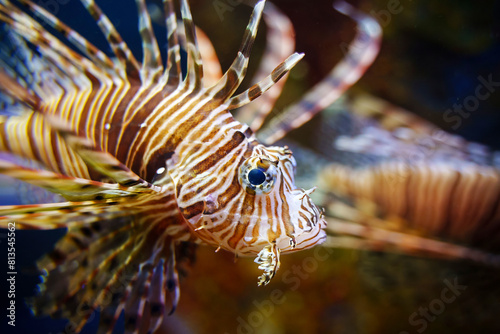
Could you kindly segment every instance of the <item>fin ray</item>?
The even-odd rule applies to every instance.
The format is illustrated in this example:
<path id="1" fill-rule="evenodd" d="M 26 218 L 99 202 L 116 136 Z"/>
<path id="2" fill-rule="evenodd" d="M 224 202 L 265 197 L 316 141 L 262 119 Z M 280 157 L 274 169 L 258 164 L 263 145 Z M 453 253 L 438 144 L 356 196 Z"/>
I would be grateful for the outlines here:
<path id="1" fill-rule="evenodd" d="M 338 99 L 342 94 L 358 80 L 374 60 L 380 48 L 381 28 L 375 19 L 359 11 L 350 5 L 342 1 L 335 3 L 335 8 L 340 12 L 353 18 L 358 23 L 358 32 L 355 38 L 351 43 L 348 52 L 342 61 L 334 67 L 326 79 L 315 86 L 298 102 L 288 107 L 277 117 L 266 126 L 259 130 L 257 134 L 258 138 L 263 142 L 269 145 L 282 138 L 288 132 L 293 129 L 297 128 L 307 122 L 315 115 Z"/>
<path id="2" fill-rule="evenodd" d="M 247 68 L 250 52 L 252 48 L 265 4 L 265 0 L 260 0 L 255 6 L 248 24 L 245 31 L 244 37 L 236 58 L 220 80 L 213 86 L 209 88 L 209 91 L 216 92 L 215 98 L 220 100 L 225 101 L 231 96 L 243 81 Z"/>

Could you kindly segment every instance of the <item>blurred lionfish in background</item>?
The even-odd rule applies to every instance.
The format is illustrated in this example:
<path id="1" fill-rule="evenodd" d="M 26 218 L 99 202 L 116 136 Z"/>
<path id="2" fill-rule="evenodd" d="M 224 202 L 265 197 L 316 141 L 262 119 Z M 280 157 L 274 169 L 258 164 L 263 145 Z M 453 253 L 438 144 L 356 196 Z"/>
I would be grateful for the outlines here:
<path id="1" fill-rule="evenodd" d="M 340 111 L 333 117 L 335 149 L 340 161 L 319 172 L 326 215 L 310 199 L 313 191 L 294 187 L 295 160 L 289 147 L 267 147 L 258 142 L 272 144 L 334 102 L 349 87 L 359 79 L 378 53 L 381 30 L 375 20 L 340 2 L 335 7 L 357 21 L 358 33 L 343 61 L 335 67 L 325 80 L 313 88 L 301 101 L 285 109 L 279 117 L 263 124 L 282 88 L 286 75 L 300 59 L 289 39 L 291 33 L 278 23 L 283 14 L 264 0 L 256 4 L 236 59 L 223 75 L 208 41 L 193 23 L 187 1 L 181 1 L 182 23 L 178 25 L 172 1 L 163 0 L 168 40 L 167 60 L 163 65 L 145 1 L 137 0 L 143 59 L 139 63 L 104 13 L 90 0 L 81 1 L 98 24 L 115 54 L 111 58 L 47 11 L 28 0 L 17 1 L 23 6 L 1 0 L 1 15 L 8 42 L 1 47 L 17 49 L 16 57 L 4 59 L 0 79 L 4 111 L 1 117 L 0 148 L 6 158 L 0 161 L 1 173 L 60 194 L 68 202 L 0 207 L 2 227 L 14 220 L 23 229 L 67 228 L 67 233 L 37 265 L 45 274 L 40 293 L 33 301 L 34 312 L 69 318 L 79 331 L 95 308 L 101 310 L 99 332 L 110 332 L 123 311 L 126 332 L 137 332 L 146 313 L 150 317 L 146 327 L 153 331 L 160 326 L 166 307 L 166 294 L 170 291 L 173 312 L 180 297 L 178 270 L 193 244 L 203 243 L 241 255 L 254 255 L 263 272 L 258 284 L 267 284 L 280 266 L 280 254 L 318 245 L 376 250 L 394 247 L 407 253 L 466 259 L 497 266 L 499 258 L 486 252 L 432 239 L 437 237 L 479 245 L 489 233 L 497 232 L 499 216 L 499 179 L 495 154 L 448 134 L 403 111 L 390 108 L 371 97 L 359 97 L 348 112 Z M 280 36 L 281 45 L 269 44 L 257 74 L 258 82 L 244 92 L 234 95 L 246 72 L 250 52 L 262 14 L 268 26 L 268 35 Z M 30 10 L 64 37 L 69 47 L 26 13 Z M 424 158 L 408 169 L 407 156 L 425 147 Z M 181 48 L 187 52 L 187 73 L 183 73 L 181 68 Z M 347 121 L 360 131 L 354 136 L 341 126 Z M 38 162 L 43 170 L 28 168 L 21 159 Z M 238 108 L 236 118 L 250 123 L 250 127 L 235 120 L 229 111 Z M 460 210 L 449 211 L 450 202 L 460 203 Z M 283 62 L 271 69 L 269 58 Z"/>

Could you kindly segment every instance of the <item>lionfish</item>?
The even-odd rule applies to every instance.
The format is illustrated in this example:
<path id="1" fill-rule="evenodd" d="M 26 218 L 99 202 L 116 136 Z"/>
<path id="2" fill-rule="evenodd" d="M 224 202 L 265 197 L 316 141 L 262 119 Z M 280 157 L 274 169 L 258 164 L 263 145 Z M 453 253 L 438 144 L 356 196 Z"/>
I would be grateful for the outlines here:
<path id="1" fill-rule="evenodd" d="M 394 246 L 408 254 L 428 255 L 450 259 L 465 259 L 497 268 L 500 264 L 500 257 L 492 252 L 498 251 L 498 232 L 500 220 L 500 177 L 498 153 L 485 146 L 446 132 L 413 114 L 380 99 L 365 94 L 355 97 L 348 105 L 348 111 L 343 110 L 330 117 L 328 128 L 332 129 L 331 123 L 350 124 L 342 129 L 337 125 L 331 136 L 335 138 L 327 144 L 331 155 L 337 157 L 318 172 L 318 180 L 323 191 L 327 193 L 322 202 L 325 207 L 329 230 L 337 235 L 329 235 L 325 246 L 377 250 L 389 249 Z"/>
<path id="2" fill-rule="evenodd" d="M 94 310 L 100 309 L 99 332 L 111 332 L 123 312 L 126 332 L 137 332 L 146 313 L 151 317 L 147 326 L 151 332 L 160 327 L 166 308 L 166 293 L 172 296 L 172 313 L 180 298 L 178 267 L 186 252 L 185 245 L 206 244 L 243 256 L 254 256 L 264 273 L 259 277 L 258 284 L 267 284 L 280 267 L 280 254 L 309 248 L 325 241 L 328 246 L 379 250 L 384 245 L 396 245 L 405 251 L 468 259 L 490 264 L 498 261 L 486 253 L 385 228 L 385 222 L 414 203 L 394 196 L 407 190 L 408 171 L 403 171 L 403 181 L 390 188 L 384 187 L 386 179 L 402 169 L 401 164 L 383 165 L 360 171 L 334 165 L 324 173 L 329 189 L 346 198 L 325 203 L 335 218 L 326 218 L 310 197 L 313 190 L 298 189 L 293 182 L 296 163 L 290 148 L 261 145 L 260 141 L 271 144 L 304 123 L 333 102 L 364 73 L 378 53 L 381 31 L 376 21 L 342 2 L 336 4 L 336 9 L 354 19 L 358 26 L 358 33 L 343 61 L 300 101 L 285 109 L 282 114 L 261 128 L 281 90 L 287 74 L 303 55 L 295 53 L 285 59 L 294 43 L 269 44 L 258 72 L 261 80 L 240 94 L 234 95 L 245 75 L 252 45 L 262 16 L 268 25 L 268 34 L 291 35 L 284 27 L 277 9 L 261 0 L 255 6 L 236 58 L 225 74 L 217 74 L 217 60 L 205 58 L 210 43 L 193 23 L 187 0 L 181 0 L 182 23 L 179 27 L 172 0 L 163 0 L 168 43 L 167 58 L 163 64 L 145 0 L 137 0 L 143 59 L 139 62 L 107 17 L 92 0 L 81 0 L 102 31 L 114 53 L 113 58 L 108 56 L 47 11 L 28 0 L 18 0 L 28 10 L 24 11 L 8 0 L 0 0 L 0 20 L 4 22 L 9 42 L 15 50 L 9 59 L 1 59 L 0 89 L 6 110 L 0 116 L 0 150 L 11 157 L 0 161 L 0 172 L 63 196 L 68 202 L 0 207 L 0 224 L 4 227 L 13 220 L 21 229 L 44 229 L 67 228 L 67 233 L 37 265 L 44 273 L 39 295 L 32 302 L 36 313 L 68 318 L 79 331 Z M 414 215 L 421 226 L 428 220 L 422 213 L 430 198 L 416 188 Z M 441 177 L 440 169 L 428 164 L 418 168 L 414 182 Z M 47 31 L 28 11 L 33 13 L 63 36 L 65 42 Z M 240 119 L 253 120 L 250 126 L 239 122 L 229 112 L 238 108 Z M 478 169 L 476 174 L 462 180 L 464 189 L 484 171 Z M 187 72 L 181 69 L 181 48 L 187 52 Z M 346 145 L 365 153 L 373 147 L 359 148 L 359 140 Z M 493 201 L 496 186 L 483 179 Z M 42 166 L 42 170 L 27 167 L 23 160 L 33 161 Z M 284 59 L 274 70 L 268 66 L 275 59 Z M 434 216 L 442 219 L 443 213 L 439 203 Z M 436 234 L 435 223 L 429 224 L 430 235 Z M 441 204 L 450 192 L 440 193 Z M 401 126 L 400 119 L 388 121 Z M 408 148 L 401 145 L 390 149 Z"/>
<path id="3" fill-rule="evenodd" d="M 203 64 L 188 3 L 181 0 L 182 30 L 178 26 L 173 1 L 163 0 L 168 43 L 167 58 L 164 66 L 145 0 L 137 0 L 143 59 L 138 61 L 110 21 L 93 0 L 81 1 L 101 29 L 114 54 L 111 58 L 43 8 L 28 0 L 20 0 L 21 7 L 8 0 L 0 0 L 0 14 L 12 52 L 2 63 L 0 86 L 5 110 L 0 117 L 0 150 L 6 154 L 0 162 L 1 173 L 61 195 L 67 202 L 0 207 L 2 228 L 14 221 L 19 229 L 67 229 L 66 235 L 56 244 L 55 249 L 37 263 L 44 274 L 39 295 L 32 301 L 35 313 L 67 318 L 80 330 L 94 310 L 100 309 L 99 332 L 111 332 L 120 314 L 124 312 L 126 332 L 137 332 L 144 314 L 150 314 L 149 328 L 152 332 L 161 324 L 166 308 L 166 294 L 170 293 L 173 311 L 178 303 L 180 293 L 177 266 L 186 244 L 206 244 L 232 252 L 237 256 L 256 256 L 255 261 L 264 272 L 259 278 L 258 284 L 267 284 L 280 266 L 280 254 L 309 248 L 324 241 L 326 224 L 321 209 L 310 200 L 311 190 L 298 189 L 294 183 L 295 160 L 289 148 L 261 145 L 250 127 L 235 120 L 230 111 L 248 104 L 269 89 L 303 57 L 295 52 L 261 80 L 240 94 L 234 95 L 245 75 L 251 49 L 266 2 L 261 0 L 255 5 L 240 48 L 232 65 L 215 83 L 205 86 Z M 30 15 L 30 11 L 64 38 L 58 38 Z M 187 52 L 187 71 L 183 73 L 181 65 L 181 47 Z M 27 168 L 24 160 L 37 162 L 43 169 Z M 321 104 L 315 103 L 309 116 L 321 109 Z M 347 87 L 342 80 L 336 83 L 341 91 Z M 354 11 L 344 4 L 343 12 Z"/>

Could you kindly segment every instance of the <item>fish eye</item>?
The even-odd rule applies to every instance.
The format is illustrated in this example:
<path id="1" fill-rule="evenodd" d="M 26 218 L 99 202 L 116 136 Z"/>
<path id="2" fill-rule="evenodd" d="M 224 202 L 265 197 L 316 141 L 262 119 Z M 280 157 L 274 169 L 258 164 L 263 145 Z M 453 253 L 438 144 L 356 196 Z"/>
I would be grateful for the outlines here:
<path id="1" fill-rule="evenodd" d="M 255 194 L 269 193 L 273 188 L 277 172 L 276 162 L 273 162 L 267 159 L 259 157 L 253 157 L 248 159 L 240 166 L 239 173 L 239 181 L 240 183 L 248 193 Z"/>
<path id="2" fill-rule="evenodd" d="M 251 184 L 255 186 L 260 185 L 265 182 L 266 178 L 266 174 L 261 169 L 257 168 L 250 170 L 248 174 L 248 180 Z"/>

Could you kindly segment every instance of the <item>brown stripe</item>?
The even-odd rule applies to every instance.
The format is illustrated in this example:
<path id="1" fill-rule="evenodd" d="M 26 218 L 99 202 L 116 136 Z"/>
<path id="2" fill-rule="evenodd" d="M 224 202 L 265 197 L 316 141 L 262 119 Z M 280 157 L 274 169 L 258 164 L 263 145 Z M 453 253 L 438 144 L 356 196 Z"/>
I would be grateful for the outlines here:
<path id="1" fill-rule="evenodd" d="M 300 229 L 303 229 L 304 227 L 302 223 L 302 220 L 307 224 L 307 223 L 309 220 L 307 216 L 301 211 L 299 211 L 299 214 L 302 219 L 298 219 L 298 225 Z"/>
<path id="2" fill-rule="evenodd" d="M 7 135 L 7 128 L 9 120 L 8 118 L 5 118 L 5 122 L 1 125 L 3 125 L 0 129 L 0 143 L 4 146 L 7 151 L 11 151 L 11 146 L 10 148 L 9 141 Z M 31 139 L 32 136 L 27 136 Z"/>
<path id="3" fill-rule="evenodd" d="M 244 56 L 246 58 L 248 58 L 254 42 L 255 36 L 253 36 L 252 31 L 247 27 L 244 34 L 242 44 L 240 48 L 241 52 Z M 250 20 L 252 21 L 254 16 L 253 14 Z"/>
<path id="4" fill-rule="evenodd" d="M 254 243 L 258 240 L 259 234 L 259 228 L 262 223 L 263 206 L 262 205 L 258 205 L 257 208 L 257 217 L 259 217 L 255 223 L 254 224 L 252 231 L 252 238 L 250 241 L 246 242 L 249 246 L 250 245 Z"/>
<path id="5" fill-rule="evenodd" d="M 149 99 L 147 103 L 139 109 L 134 110 L 134 116 L 126 128 L 122 128 L 121 131 L 123 134 L 116 148 L 117 156 L 120 157 L 120 161 L 127 161 L 128 158 L 133 155 L 134 149 L 133 142 L 139 139 L 147 130 L 147 128 L 141 128 L 141 124 L 151 115 L 151 111 L 164 99 L 163 93 L 159 92 Z M 156 170 L 160 167 L 164 167 L 166 158 L 164 160 L 164 155 L 170 152 L 170 157 L 173 152 L 165 147 L 156 155 L 161 155 L 156 159 L 152 159 L 147 162 L 142 159 L 143 155 L 138 152 L 145 152 L 143 151 L 137 151 L 135 162 L 131 169 L 134 172 L 139 175 L 141 170 L 146 162 L 148 165 L 147 175 L 140 175 L 140 176 L 144 178 L 148 177 L 152 178 L 156 174 Z M 159 164 L 152 160 L 162 160 Z M 144 144 L 139 150 L 144 150 Z M 147 146 L 148 142 L 146 139 L 145 143 Z M 157 133 L 153 133 L 154 136 Z"/>
<path id="6" fill-rule="evenodd" d="M 205 128 L 199 129 L 191 134 L 194 138 L 198 138 L 202 136 L 206 136 L 207 138 L 211 139 L 215 137 L 217 133 L 221 131 L 220 128 L 230 123 L 235 121 L 233 117 L 230 117 L 218 122 L 217 126 L 213 127 L 211 132 L 207 135 L 206 135 L 207 129 Z M 228 114 L 228 110 L 221 110 L 217 113 L 213 112 L 206 116 L 214 120 L 215 120 L 221 116 Z M 216 109 L 219 105 L 218 103 L 210 102 L 202 108 L 205 110 Z M 235 130 L 239 130 L 244 126 L 238 125 L 233 127 Z"/>
<path id="7" fill-rule="evenodd" d="M 271 241 L 275 240 L 275 238 L 276 234 L 272 231 L 272 229 L 275 224 L 279 226 L 279 223 L 276 224 L 277 220 L 277 212 L 272 212 L 271 197 L 269 196 L 265 196 L 267 218 L 269 219 L 268 223 L 270 227 L 268 231 L 268 239 Z"/>
<path id="8" fill-rule="evenodd" d="M 282 63 L 272 71 L 271 75 L 271 79 L 275 82 L 279 81 L 287 72 L 288 71 L 284 71 L 285 67 L 285 65 L 286 64 Z"/>
<path id="9" fill-rule="evenodd" d="M 123 152 L 119 152 L 119 145 L 118 140 L 119 136 L 123 130 L 123 116 L 130 102 L 134 97 L 137 92 L 140 88 L 140 86 L 131 86 L 120 100 L 118 104 L 114 109 L 110 110 L 111 118 L 109 121 L 111 127 L 106 140 L 106 145 L 102 144 L 108 148 L 107 150 L 121 161 L 125 161 L 121 155 L 121 154 L 125 153 L 125 159 L 127 151 Z M 130 131 L 130 127 L 127 127 L 127 131 Z M 105 109 L 104 104 L 101 109 Z"/>
<path id="10" fill-rule="evenodd" d="M 226 231 L 221 234 L 220 233 L 219 239 L 222 240 L 226 240 L 227 237 L 232 233 L 233 233 L 234 228 L 229 228 L 227 227 L 233 225 L 233 221 L 228 219 L 221 224 L 220 224 L 215 228 L 210 229 L 210 232 L 213 233 L 221 232 L 226 229 L 228 229 Z"/>
<path id="11" fill-rule="evenodd" d="M 230 201 L 235 198 L 235 196 L 239 195 L 239 193 L 245 191 L 240 184 L 238 178 L 238 172 L 235 172 L 234 175 L 231 185 L 227 188 L 227 190 L 218 197 L 219 207 L 221 208 L 225 208 L 229 201 Z M 240 160 L 237 166 L 239 166 L 247 159 L 244 155 Z M 248 153 L 248 148 L 247 151 Z"/>
<path id="12" fill-rule="evenodd" d="M 65 164 L 60 154 L 62 147 L 59 146 L 58 141 L 59 137 L 57 133 L 54 131 L 50 137 L 50 148 L 47 148 L 53 152 L 53 156 L 56 162 L 56 166 L 52 167 L 57 171 L 62 174 L 66 173 L 66 169 L 64 168 Z M 64 143 L 63 146 L 65 146 Z M 62 142 L 62 137 L 61 140 Z"/>
<path id="13" fill-rule="evenodd" d="M 249 126 L 245 131 L 244 133 L 247 138 L 251 137 L 253 134 L 253 132 Z"/>
<path id="14" fill-rule="evenodd" d="M 289 213 L 290 211 L 287 199 L 284 194 L 284 188 L 283 190 L 284 182 L 283 175 L 280 175 L 280 182 L 279 195 L 282 202 L 282 213 L 281 218 L 283 222 L 285 228 L 285 232 L 287 236 L 291 236 L 295 233 L 294 229 L 293 224 L 292 225 L 290 215 Z"/>
<path id="15" fill-rule="evenodd" d="M 105 110 L 107 106 L 109 106 L 111 99 L 114 95 L 116 93 L 116 89 L 112 89 L 110 90 L 106 90 L 104 98 L 102 100 L 100 105 L 98 106 L 99 110 L 99 116 L 95 119 L 100 120 L 94 125 L 96 128 L 94 142 L 103 150 L 107 151 L 109 149 L 107 148 L 109 131 L 104 128 L 105 124 L 110 122 L 108 114 L 107 119 L 104 119 L 105 115 Z"/>
<path id="16" fill-rule="evenodd" d="M 257 85 L 251 87 L 249 91 L 248 90 L 248 95 L 251 100 L 255 99 L 262 95 L 263 92 L 262 91 L 261 87 Z"/>
<path id="17" fill-rule="evenodd" d="M 89 73 L 85 73 L 89 80 L 91 81 L 92 89 L 89 95 L 84 103 L 83 108 L 78 108 L 76 118 L 77 124 L 71 124 L 78 136 L 83 136 L 93 140 L 95 138 L 89 138 L 89 134 L 86 132 L 88 123 L 94 119 L 99 119 L 99 115 L 101 111 L 103 106 L 97 105 L 97 109 L 91 109 L 91 105 L 94 103 L 94 99 L 102 83 L 94 76 Z M 77 100 L 80 94 L 77 94 L 75 101 L 73 101 L 72 105 L 77 104 Z M 71 111 L 67 114 L 70 118 L 73 112 Z M 90 127 L 95 127 L 95 124 L 91 124 Z M 95 117 L 94 114 L 98 114 Z"/>
<path id="18" fill-rule="evenodd" d="M 224 86 L 215 94 L 214 99 L 217 100 L 223 100 L 227 99 L 230 94 L 233 90 L 236 85 L 237 85 L 239 79 L 238 75 L 234 69 L 230 68 L 226 73 L 226 82 Z"/>
<path id="19" fill-rule="evenodd" d="M 279 209 L 277 203 L 275 203 L 275 211 L 271 214 L 273 214 L 273 218 L 275 218 L 274 222 L 275 220 L 276 233 L 271 227 L 268 231 L 268 240 L 271 240 L 269 241 L 274 242 L 281 234 L 281 229 L 279 216 L 280 212 L 277 210 Z"/>
<path id="20" fill-rule="evenodd" d="M 232 222 L 236 224 L 232 237 L 228 240 L 228 244 L 232 249 L 236 249 L 238 243 L 244 236 L 249 225 L 252 214 L 254 211 L 255 199 L 255 195 L 250 194 L 246 193 L 242 203 L 241 214 L 241 218 L 240 222 Z"/>
<path id="21" fill-rule="evenodd" d="M 180 208 L 183 215 L 186 220 L 188 220 L 192 218 L 197 215 L 202 213 L 204 209 L 205 205 L 203 201 L 202 201 L 194 204 L 185 208 Z"/>
<path id="22" fill-rule="evenodd" d="M 54 250 L 48 254 L 48 256 L 55 265 L 58 265 L 65 261 L 66 257 L 66 256 L 63 252 L 58 249 L 56 249 Z"/>
<path id="23" fill-rule="evenodd" d="M 457 223 L 452 220 L 452 211 L 455 210 L 454 205 L 456 201 L 455 194 L 456 189 L 462 181 L 462 176 L 460 172 L 456 172 L 456 178 L 452 185 L 451 184 L 451 189 L 449 193 L 450 194 L 448 203 L 447 203 L 446 207 L 442 208 L 446 213 L 445 219 L 442 228 L 441 233 L 449 236 L 453 229 L 452 224 Z"/>
<path id="24" fill-rule="evenodd" d="M 228 155 L 231 151 L 238 147 L 246 138 L 242 132 L 236 131 L 229 142 L 222 146 L 213 154 L 208 157 L 203 161 L 193 167 L 192 170 L 195 174 L 200 174 L 204 172 L 212 167 L 218 162 Z"/>
<path id="25" fill-rule="evenodd" d="M 125 146 L 120 143 L 120 147 L 129 152 L 128 159 L 123 161 L 128 161 L 128 164 L 134 172 L 139 173 L 141 167 L 145 164 L 149 166 L 152 161 L 145 161 L 143 156 L 144 156 L 149 145 L 157 146 L 158 142 L 161 141 L 162 150 L 169 152 L 173 152 L 179 144 L 188 134 L 190 130 L 206 118 L 209 111 L 198 110 L 195 115 L 180 125 L 173 136 L 168 138 L 159 135 L 157 131 L 147 132 L 146 128 L 138 133 L 132 146 Z M 181 113 L 178 112 L 178 108 L 187 104 L 191 103 L 193 107 L 197 103 L 192 99 L 197 93 L 192 93 L 177 103 L 177 107 L 172 107 L 164 116 L 159 119 L 155 120 L 156 124 L 149 125 L 152 126 L 163 125 L 168 117 L 173 114 L 177 115 L 169 122 L 173 125 L 179 124 L 185 115 L 185 112 Z M 148 173 L 147 175 L 139 175 L 142 177 L 148 179 L 153 176 Z M 138 146 L 134 143 L 138 143 L 142 141 L 142 143 Z"/>
<path id="26" fill-rule="evenodd" d="M 498 219 L 494 219 L 497 217 L 500 210 L 500 191 L 497 191 L 497 194 L 490 207 L 485 213 L 481 222 L 479 225 L 481 228 L 477 230 L 474 234 L 474 239 L 481 239 L 484 237 L 485 241 L 489 239 L 489 241 L 495 243 L 490 239 L 493 234 L 493 241 L 497 236 L 498 230 L 500 229 L 500 225 Z M 497 182 L 489 186 L 499 188 L 499 174 L 497 171 Z"/>
<path id="27" fill-rule="evenodd" d="M 43 133 L 48 133 L 52 136 L 56 134 L 49 130 L 44 126 L 44 122 L 35 112 L 29 116 L 27 123 L 27 128 L 29 132 L 27 134 L 27 138 L 35 159 L 41 162 L 43 161 L 38 143 L 37 139 L 34 133 L 36 131 L 35 122 L 35 117 L 39 119 L 39 123 Z"/>

